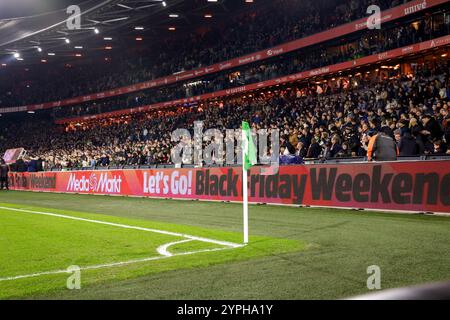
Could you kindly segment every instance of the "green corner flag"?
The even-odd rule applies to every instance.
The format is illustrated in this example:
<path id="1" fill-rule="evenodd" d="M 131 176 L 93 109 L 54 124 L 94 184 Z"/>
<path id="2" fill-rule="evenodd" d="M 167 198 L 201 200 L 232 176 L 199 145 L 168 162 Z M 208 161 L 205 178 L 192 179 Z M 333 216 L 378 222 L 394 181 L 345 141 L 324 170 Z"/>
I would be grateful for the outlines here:
<path id="1" fill-rule="evenodd" d="M 249 123 L 248 123 L 244 121 L 242 124 L 243 140 L 242 138 L 243 148 L 243 154 L 244 166 L 245 170 L 249 170 L 250 168 L 258 163 L 257 160 L 257 151 L 252 138 L 251 131 Z"/>

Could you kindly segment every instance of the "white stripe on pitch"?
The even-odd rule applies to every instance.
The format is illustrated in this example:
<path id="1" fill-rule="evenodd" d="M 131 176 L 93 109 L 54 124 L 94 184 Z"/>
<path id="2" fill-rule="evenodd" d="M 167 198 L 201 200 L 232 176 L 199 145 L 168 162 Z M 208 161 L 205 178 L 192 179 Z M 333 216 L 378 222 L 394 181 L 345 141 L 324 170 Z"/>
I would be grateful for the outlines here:
<path id="1" fill-rule="evenodd" d="M 172 257 L 197 254 L 198 253 L 219 251 L 243 247 L 243 245 L 237 244 L 231 242 L 221 241 L 200 237 L 154 229 L 140 227 L 95 220 L 59 214 L 46 212 L 15 208 L 5 207 L 0 207 L 1 210 L 7 210 L 55 217 L 93 223 L 117 227 L 161 234 L 187 238 L 184 240 L 165 244 L 157 248 L 158 253 L 162 256 L 150 257 L 144 258 L 112 263 L 81 267 L 79 271 L 86 270 L 90 270 L 113 267 L 122 266 L 137 263 L 160 260 Z M 171 246 L 178 244 L 189 242 L 190 241 L 197 241 L 216 244 L 227 247 L 225 248 L 217 248 L 186 252 L 175 254 L 170 253 L 167 249 Z M 8 281 L 56 274 L 71 273 L 66 270 L 56 270 L 52 271 L 48 271 L 31 274 L 6 277 L 0 278 L 0 281 Z"/>
<path id="2" fill-rule="evenodd" d="M 225 248 L 207 249 L 189 252 L 175 254 L 160 256 L 144 258 L 112 263 L 89 266 L 84 267 L 80 267 L 79 271 L 92 270 L 106 268 L 122 266 L 132 264 L 165 259 L 172 257 L 180 256 L 191 255 L 199 253 L 219 251 L 235 249 L 230 247 Z M 69 274 L 72 273 L 67 270 L 56 270 L 52 271 L 49 271 L 31 274 L 15 276 L 0 278 L 0 282 L 5 281 L 17 280 L 22 279 L 42 276 L 47 275 L 51 275 L 67 273 Z M 191 240 L 184 240 L 187 241 L 193 241 Z"/>
<path id="3" fill-rule="evenodd" d="M 24 209 L 5 207 L 0 206 L 0 210 L 7 210 L 49 216 L 62 218 L 93 223 L 111 226 L 142 231 L 155 233 L 185 238 L 202 242 L 211 243 L 229 247 L 234 248 L 238 248 L 243 247 L 243 245 L 230 242 L 211 239 L 173 232 L 166 231 L 141 227 L 102 221 L 83 218 L 53 213 L 36 211 Z"/>

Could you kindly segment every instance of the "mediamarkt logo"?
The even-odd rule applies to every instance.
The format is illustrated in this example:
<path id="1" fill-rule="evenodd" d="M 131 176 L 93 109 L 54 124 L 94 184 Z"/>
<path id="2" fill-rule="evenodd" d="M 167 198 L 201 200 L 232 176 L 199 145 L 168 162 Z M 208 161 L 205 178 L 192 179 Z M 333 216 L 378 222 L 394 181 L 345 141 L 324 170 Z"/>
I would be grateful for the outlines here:
<path id="1" fill-rule="evenodd" d="M 82 192 L 121 193 L 121 187 L 122 179 L 120 175 L 112 178 L 108 178 L 108 175 L 105 173 L 100 174 L 100 178 L 98 179 L 96 174 L 94 173 L 87 178 L 83 175 L 81 179 L 77 179 L 75 174 L 71 174 L 67 186 L 67 191 L 72 192 Z"/>

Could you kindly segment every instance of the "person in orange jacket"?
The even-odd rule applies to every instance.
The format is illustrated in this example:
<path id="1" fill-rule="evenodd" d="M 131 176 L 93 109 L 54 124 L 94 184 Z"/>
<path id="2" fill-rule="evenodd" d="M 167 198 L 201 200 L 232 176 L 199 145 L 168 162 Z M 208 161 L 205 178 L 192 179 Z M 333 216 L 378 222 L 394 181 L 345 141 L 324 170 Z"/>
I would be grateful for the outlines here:
<path id="1" fill-rule="evenodd" d="M 367 153 L 368 161 L 396 161 L 399 154 L 399 150 L 396 143 L 393 138 L 389 134 L 390 127 L 383 127 L 379 133 L 371 137 L 368 147 Z"/>

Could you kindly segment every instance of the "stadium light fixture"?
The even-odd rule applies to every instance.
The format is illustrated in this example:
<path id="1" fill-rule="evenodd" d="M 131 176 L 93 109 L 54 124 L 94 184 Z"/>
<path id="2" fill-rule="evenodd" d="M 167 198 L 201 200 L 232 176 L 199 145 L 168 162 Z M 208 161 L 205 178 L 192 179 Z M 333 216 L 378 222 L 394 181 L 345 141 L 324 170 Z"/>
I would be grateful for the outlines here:
<path id="1" fill-rule="evenodd" d="M 41 47 L 37 47 L 37 51 L 40 52 L 42 52 L 42 48 Z"/>
<path id="2" fill-rule="evenodd" d="M 19 59 L 20 57 L 20 53 L 16 52 L 13 54 L 14 58 Z"/>
<path id="3" fill-rule="evenodd" d="M 107 46 L 106 45 L 105 50 L 112 50 L 112 47 L 111 46 Z"/>
<path id="4" fill-rule="evenodd" d="M 47 60 L 45 59 L 41 59 L 42 64 L 43 63 L 47 63 Z"/>
<path id="5" fill-rule="evenodd" d="M 83 46 L 76 46 L 73 48 L 78 49 L 83 49 Z"/>
<path id="6" fill-rule="evenodd" d="M 207 18 L 212 18 L 213 17 L 212 14 L 205 14 L 204 17 Z"/>
<path id="7" fill-rule="evenodd" d="M 57 54 L 50 52 L 49 51 L 48 56 L 54 56 Z"/>
<path id="8" fill-rule="evenodd" d="M 133 29 L 138 30 L 144 30 L 144 27 L 140 26 L 137 26 Z"/>
<path id="9" fill-rule="evenodd" d="M 112 41 L 112 38 L 110 37 L 104 37 L 104 40 L 107 41 Z"/>
<path id="10" fill-rule="evenodd" d="M 99 34 L 100 32 L 98 28 L 94 28 L 94 32 L 95 34 Z"/>
<path id="11" fill-rule="evenodd" d="M 66 44 L 70 44 L 70 39 L 68 38 L 66 38 L 64 39 Z"/>
<path id="12" fill-rule="evenodd" d="M 180 16 L 177 14 L 169 14 L 169 17 L 172 18 L 177 18 Z"/>
<path id="13" fill-rule="evenodd" d="M 167 5 L 166 1 L 162 1 L 163 8 L 164 7 L 168 6 Z"/>
<path id="14" fill-rule="evenodd" d="M 136 40 L 137 41 L 141 41 L 144 39 L 141 37 L 136 37 L 135 41 Z"/>
<path id="15" fill-rule="evenodd" d="M 77 57 L 82 57 L 82 54 L 78 53 L 74 55 Z"/>
<path id="16" fill-rule="evenodd" d="M 169 27 L 168 30 L 171 31 L 176 31 L 176 28 L 174 27 Z"/>
<path id="17" fill-rule="evenodd" d="M 29 110 L 31 111 L 27 111 L 28 114 L 35 114 L 35 111 Z"/>
<path id="18" fill-rule="evenodd" d="M 207 0 L 207 2 L 218 2 L 218 0 Z"/>

